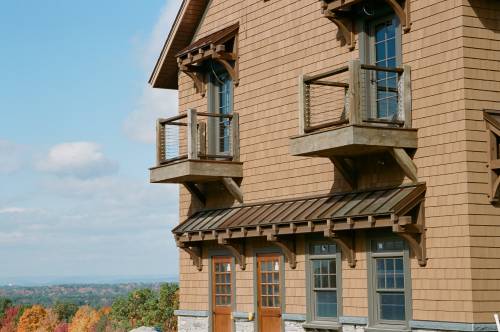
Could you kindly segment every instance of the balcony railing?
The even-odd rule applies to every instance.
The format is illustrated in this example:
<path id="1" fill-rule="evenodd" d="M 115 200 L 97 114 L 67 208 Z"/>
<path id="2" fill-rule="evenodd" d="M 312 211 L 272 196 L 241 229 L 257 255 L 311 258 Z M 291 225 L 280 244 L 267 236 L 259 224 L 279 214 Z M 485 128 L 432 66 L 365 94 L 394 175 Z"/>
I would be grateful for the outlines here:
<path id="1" fill-rule="evenodd" d="M 327 72 L 312 76 L 299 76 L 299 134 L 302 135 L 320 130 L 330 129 L 348 125 L 366 125 L 411 128 L 411 88 L 410 67 L 406 65 L 394 68 L 360 64 L 359 60 L 351 60 L 349 65 Z"/>
<path id="2" fill-rule="evenodd" d="M 186 113 L 165 119 L 157 119 L 157 167 L 182 160 L 212 160 L 239 161 L 239 116 L 237 113 L 227 114 L 222 114 L 198 112 L 194 109 L 188 109 Z"/>

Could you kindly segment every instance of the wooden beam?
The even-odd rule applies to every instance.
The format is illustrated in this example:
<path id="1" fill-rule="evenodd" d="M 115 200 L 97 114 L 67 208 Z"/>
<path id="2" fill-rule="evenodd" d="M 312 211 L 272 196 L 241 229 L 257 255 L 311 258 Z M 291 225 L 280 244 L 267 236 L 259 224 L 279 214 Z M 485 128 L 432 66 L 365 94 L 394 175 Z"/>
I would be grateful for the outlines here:
<path id="1" fill-rule="evenodd" d="M 240 266 L 241 270 L 245 270 L 246 268 L 245 244 L 244 242 L 240 242 L 230 241 L 230 240 L 219 235 L 218 240 L 218 244 L 222 246 L 231 252 L 231 254 L 235 257 L 236 263 Z"/>
<path id="2" fill-rule="evenodd" d="M 227 190 L 238 202 L 243 203 L 243 194 L 240 188 L 236 182 L 231 178 L 227 177 L 221 179 L 224 186 Z"/>
<path id="3" fill-rule="evenodd" d="M 205 196 L 196 185 L 195 183 L 191 182 L 184 182 L 183 184 L 186 189 L 204 206 L 205 206 L 206 202 L 206 198 Z"/>
<path id="4" fill-rule="evenodd" d="M 307 85 L 304 81 L 304 75 L 300 75 L 298 79 L 299 105 L 298 112 L 299 110 L 299 135 L 305 135 L 305 128 L 309 126 L 308 116 L 309 114 L 309 98 L 308 94 L 309 90 Z"/>
<path id="5" fill-rule="evenodd" d="M 166 153 L 165 130 L 165 126 L 161 121 L 161 119 L 158 119 L 156 125 L 156 165 L 159 166 L 166 158 Z"/>
<path id="6" fill-rule="evenodd" d="M 231 120 L 231 129 L 232 161 L 240 162 L 240 146 L 239 125 L 239 114 L 237 113 L 233 113 L 233 116 Z"/>
<path id="7" fill-rule="evenodd" d="M 390 150 L 392 155 L 405 174 L 414 182 L 418 182 L 417 168 L 413 161 L 407 153 L 403 148 L 394 148 Z"/>
<path id="8" fill-rule="evenodd" d="M 350 186 L 352 190 L 358 189 L 357 188 L 357 173 L 355 168 L 352 162 L 350 162 L 346 159 L 341 157 L 332 156 L 329 158 L 334 165 L 335 167 L 342 176 Z"/>
<path id="9" fill-rule="evenodd" d="M 400 106 L 404 119 L 404 128 L 412 128 L 412 111 L 411 113 L 412 106 L 411 83 L 411 67 L 408 65 L 403 65 L 404 70 L 400 77 L 400 96 L 399 94 Z"/>
<path id="10" fill-rule="evenodd" d="M 296 267 L 296 247 L 294 237 L 290 240 L 285 240 L 273 234 L 268 234 L 267 237 L 267 241 L 271 242 L 277 246 L 282 249 L 283 253 L 287 260 L 290 266 L 290 268 L 295 269 Z"/>
<path id="11" fill-rule="evenodd" d="M 426 255 L 426 239 L 425 216 L 425 205 L 423 200 L 418 207 L 416 218 L 416 224 L 412 221 L 411 217 L 407 216 L 399 217 L 395 222 L 392 228 L 393 232 L 405 240 L 408 244 L 411 250 L 417 259 L 420 266 L 426 266 L 428 259 Z"/>
<path id="12" fill-rule="evenodd" d="M 206 122 L 202 122 L 198 123 L 198 136 L 199 148 L 198 155 L 201 156 L 206 156 L 207 152 L 207 126 Z"/>

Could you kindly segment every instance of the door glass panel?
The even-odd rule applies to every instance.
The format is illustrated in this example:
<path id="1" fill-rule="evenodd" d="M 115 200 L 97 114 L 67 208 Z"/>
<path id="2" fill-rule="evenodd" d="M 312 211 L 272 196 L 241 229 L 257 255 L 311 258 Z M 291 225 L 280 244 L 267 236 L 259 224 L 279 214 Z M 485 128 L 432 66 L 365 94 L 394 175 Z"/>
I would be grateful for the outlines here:
<path id="1" fill-rule="evenodd" d="M 214 261 L 214 275 L 215 285 L 214 289 L 215 293 L 215 304 L 223 306 L 230 306 L 232 300 L 231 269 L 231 263 L 227 262 L 222 262 Z"/>
<path id="2" fill-rule="evenodd" d="M 279 270 L 279 258 L 271 258 L 271 259 L 260 262 L 260 266 L 261 294 L 261 299 L 262 307 L 279 307 L 280 303 Z"/>

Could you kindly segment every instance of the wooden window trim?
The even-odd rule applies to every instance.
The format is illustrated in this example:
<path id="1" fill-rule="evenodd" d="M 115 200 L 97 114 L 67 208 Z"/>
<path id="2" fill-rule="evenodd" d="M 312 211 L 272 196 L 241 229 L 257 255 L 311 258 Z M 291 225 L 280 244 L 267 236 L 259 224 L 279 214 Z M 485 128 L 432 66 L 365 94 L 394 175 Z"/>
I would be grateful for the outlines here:
<path id="1" fill-rule="evenodd" d="M 340 326 L 339 322 L 339 318 L 342 314 L 342 279 L 341 275 L 342 271 L 342 267 L 341 252 L 338 246 L 334 241 L 326 239 L 313 239 L 305 240 L 306 254 L 306 265 L 305 269 L 306 277 L 306 301 L 307 305 L 306 320 L 306 327 L 318 328 L 327 326 L 332 329 L 336 329 Z M 337 316 L 333 318 L 321 318 L 316 316 L 316 302 L 314 298 L 314 289 L 313 284 L 314 282 L 312 261 L 315 259 L 333 259 L 336 261 L 336 287 L 335 289 L 337 293 Z M 335 245 L 336 250 L 335 254 L 317 255 L 312 254 L 311 247 L 315 244 L 326 244 Z"/>
<path id="2" fill-rule="evenodd" d="M 409 323 L 412 318 L 411 278 L 410 270 L 411 264 L 408 245 L 404 239 L 388 235 L 382 233 L 378 233 L 368 238 L 366 243 L 367 247 L 368 292 L 369 319 L 367 331 L 380 331 L 389 330 L 393 331 L 395 329 L 405 331 L 409 328 Z M 375 258 L 390 258 L 392 257 L 403 257 L 404 281 L 405 311 L 405 320 L 401 321 L 385 320 L 379 319 L 380 315 L 380 311 L 377 294 L 377 280 Z M 392 251 L 376 252 L 373 248 L 373 244 L 377 241 L 384 241 L 387 240 L 395 240 L 402 241 L 403 245 L 403 250 Z"/>

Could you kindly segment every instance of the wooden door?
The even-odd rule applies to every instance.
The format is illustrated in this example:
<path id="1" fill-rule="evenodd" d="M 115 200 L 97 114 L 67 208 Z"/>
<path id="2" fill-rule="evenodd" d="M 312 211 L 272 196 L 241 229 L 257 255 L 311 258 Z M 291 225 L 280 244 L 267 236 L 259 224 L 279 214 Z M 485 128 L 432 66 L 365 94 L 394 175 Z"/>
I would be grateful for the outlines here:
<path id="1" fill-rule="evenodd" d="M 281 331 L 281 294 L 280 283 L 281 277 L 280 273 L 281 267 L 280 254 L 263 254 L 257 256 L 257 285 L 258 299 L 257 304 L 258 306 L 259 332 L 277 332 Z"/>
<path id="2" fill-rule="evenodd" d="M 233 300 L 232 291 L 232 258 L 217 256 L 212 259 L 213 263 L 212 270 L 212 297 L 213 319 L 212 324 L 214 332 L 230 332 L 232 329 L 231 313 Z"/>

